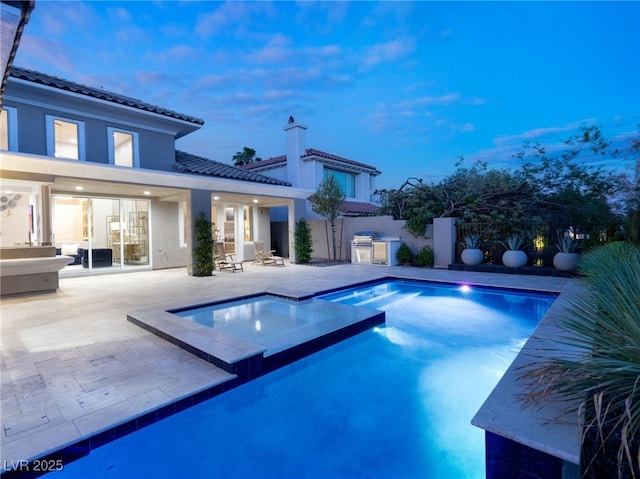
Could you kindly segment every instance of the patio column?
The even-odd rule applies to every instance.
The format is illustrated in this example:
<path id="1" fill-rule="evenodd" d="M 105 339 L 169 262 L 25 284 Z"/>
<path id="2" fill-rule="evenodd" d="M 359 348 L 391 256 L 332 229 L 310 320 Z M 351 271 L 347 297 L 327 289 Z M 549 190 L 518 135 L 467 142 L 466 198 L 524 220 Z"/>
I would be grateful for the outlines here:
<path id="1" fill-rule="evenodd" d="M 435 268 L 447 269 L 449 264 L 452 264 L 455 260 L 455 246 L 456 240 L 455 218 L 435 218 L 433 224 L 434 265 Z"/>
<path id="2" fill-rule="evenodd" d="M 52 185 L 49 184 L 40 186 L 40 204 L 41 208 L 39 212 L 33 212 L 37 216 L 33 220 L 37 223 L 38 219 L 41 219 L 41 223 L 36 226 L 36 231 L 40 230 L 41 238 L 41 245 L 52 245 L 52 229 L 51 186 Z"/>

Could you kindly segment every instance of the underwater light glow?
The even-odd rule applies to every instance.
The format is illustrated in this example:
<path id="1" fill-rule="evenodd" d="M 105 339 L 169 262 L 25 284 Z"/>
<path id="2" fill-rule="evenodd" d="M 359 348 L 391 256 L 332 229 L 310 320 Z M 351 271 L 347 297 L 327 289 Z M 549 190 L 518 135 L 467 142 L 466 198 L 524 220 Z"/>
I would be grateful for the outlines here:
<path id="1" fill-rule="evenodd" d="M 462 285 L 461 287 L 460 285 L 459 291 L 465 294 L 467 294 L 471 293 L 472 289 L 471 286 L 467 285 Z"/>

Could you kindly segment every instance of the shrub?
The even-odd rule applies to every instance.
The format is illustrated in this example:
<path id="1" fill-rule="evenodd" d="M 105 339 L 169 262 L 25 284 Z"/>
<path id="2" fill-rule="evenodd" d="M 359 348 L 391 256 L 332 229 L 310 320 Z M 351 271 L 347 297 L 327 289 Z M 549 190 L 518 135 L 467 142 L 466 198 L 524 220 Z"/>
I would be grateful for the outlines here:
<path id="1" fill-rule="evenodd" d="M 300 264 L 306 264 L 310 262 L 313 249 L 311 231 L 306 220 L 302 217 L 296 224 L 296 229 L 294 233 L 294 245 L 296 257 L 296 262 Z"/>
<path id="2" fill-rule="evenodd" d="M 194 219 L 195 241 L 195 245 L 193 249 L 193 276 L 211 276 L 214 268 L 214 242 L 212 232 L 212 228 L 213 224 L 205 218 L 204 212 L 200 212 L 200 216 Z"/>
<path id="3" fill-rule="evenodd" d="M 595 249 L 584 256 L 580 269 L 585 292 L 574 299 L 555 324 L 560 330 L 555 345 L 545 350 L 555 352 L 551 358 L 538 362 L 523 372 L 522 377 L 530 386 L 524 398 L 535 403 L 554 393 L 569 402 L 568 409 L 583 413 L 582 456 L 582 477 L 593 478 L 640 477 L 640 307 L 640 248 L 628 243 L 614 242 Z"/>
<path id="4" fill-rule="evenodd" d="M 434 263 L 434 254 L 430 247 L 425 245 L 419 251 L 416 256 L 416 265 L 420 267 L 432 267 Z"/>
<path id="5" fill-rule="evenodd" d="M 397 259 L 401 265 L 412 265 L 414 257 L 412 251 L 406 243 L 402 243 L 397 252 Z"/>

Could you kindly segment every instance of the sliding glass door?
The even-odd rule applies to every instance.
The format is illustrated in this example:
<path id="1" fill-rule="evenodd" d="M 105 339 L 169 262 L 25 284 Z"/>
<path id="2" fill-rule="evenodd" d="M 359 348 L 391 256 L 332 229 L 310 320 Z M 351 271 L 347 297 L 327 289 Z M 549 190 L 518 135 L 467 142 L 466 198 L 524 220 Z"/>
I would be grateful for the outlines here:
<path id="1" fill-rule="evenodd" d="M 84 197 L 73 197 L 54 195 L 53 199 L 54 211 L 54 232 L 55 244 L 59 254 L 70 255 L 78 258 L 70 268 L 64 268 L 63 273 L 73 270 L 78 272 L 94 270 L 98 268 L 120 269 L 138 266 L 150 266 L 149 207 L 149 200 Z"/>

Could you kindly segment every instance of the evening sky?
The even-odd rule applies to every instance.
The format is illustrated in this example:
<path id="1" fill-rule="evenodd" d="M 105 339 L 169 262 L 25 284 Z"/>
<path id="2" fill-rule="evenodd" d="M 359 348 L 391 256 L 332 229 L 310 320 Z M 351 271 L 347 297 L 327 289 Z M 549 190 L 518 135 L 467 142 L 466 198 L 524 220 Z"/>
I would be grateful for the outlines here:
<path id="1" fill-rule="evenodd" d="M 14 64 L 159 105 L 206 120 L 201 130 L 177 141 L 177 148 L 230 164 L 234 153 L 248 145 L 264 159 L 286 153 L 284 128 L 290 115 L 307 127 L 307 146 L 375 166 L 383 172 L 377 187 L 397 187 L 409 176 L 434 182 L 453 171 L 459 156 L 501 167 L 515 164 L 511 155 L 526 141 L 553 144 L 577 132 L 580 126 L 599 125 L 606 137 L 624 149 L 640 123 L 640 2 L 252 2 L 168 1 L 91 2 L 38 0 L 24 34 Z M 610 163 L 586 154 L 585 159 L 611 167 Z M 627 168 L 631 162 L 624 157 L 615 164 Z"/>

